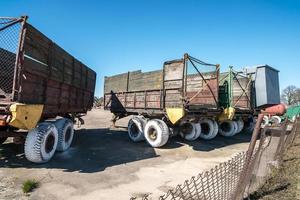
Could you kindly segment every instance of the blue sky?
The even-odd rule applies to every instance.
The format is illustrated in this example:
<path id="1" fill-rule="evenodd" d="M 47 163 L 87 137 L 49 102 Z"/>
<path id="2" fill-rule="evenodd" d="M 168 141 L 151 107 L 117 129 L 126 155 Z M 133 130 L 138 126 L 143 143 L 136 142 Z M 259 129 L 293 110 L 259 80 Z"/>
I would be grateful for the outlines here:
<path id="1" fill-rule="evenodd" d="M 139 69 L 146 71 L 161 69 L 163 61 L 179 58 L 186 52 L 199 59 L 212 63 L 220 63 L 224 70 L 230 65 L 240 68 L 246 66 L 261 64 L 267 64 L 280 70 L 280 83 L 282 89 L 290 84 L 300 86 L 300 1 L 294 0 L 248 0 L 230 0 L 226 1 L 216 0 L 204 1 L 198 0 L 122 0 L 112 0 L 108 1 L 94 0 L 21 0 L 1 0 L 0 12 L 2 16 L 12 16 L 29 15 L 29 22 L 77 58 L 96 71 L 98 76 L 97 80 L 96 95 L 102 95 L 103 89 L 103 77 Z"/>

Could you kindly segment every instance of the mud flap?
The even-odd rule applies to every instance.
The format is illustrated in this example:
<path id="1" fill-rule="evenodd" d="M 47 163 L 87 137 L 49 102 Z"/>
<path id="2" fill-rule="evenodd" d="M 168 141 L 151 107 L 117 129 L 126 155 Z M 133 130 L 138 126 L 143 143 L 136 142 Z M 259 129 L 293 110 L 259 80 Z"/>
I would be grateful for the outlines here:
<path id="1" fill-rule="evenodd" d="M 10 112 L 12 113 L 12 117 L 10 121 L 9 120 L 9 125 L 17 128 L 22 129 L 30 130 L 34 128 L 35 128 L 41 117 L 43 111 L 44 105 L 29 105 L 17 103 L 16 104 L 12 104 L 10 107 Z"/>

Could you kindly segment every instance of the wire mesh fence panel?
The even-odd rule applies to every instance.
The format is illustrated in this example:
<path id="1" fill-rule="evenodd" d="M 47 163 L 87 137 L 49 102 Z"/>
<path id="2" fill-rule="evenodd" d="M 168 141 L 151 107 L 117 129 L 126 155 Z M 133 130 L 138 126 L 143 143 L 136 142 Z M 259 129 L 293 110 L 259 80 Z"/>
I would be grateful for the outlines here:
<path id="1" fill-rule="evenodd" d="M 228 161 L 220 164 L 208 171 L 201 173 L 197 176 L 185 181 L 183 184 L 179 185 L 174 189 L 169 191 L 158 199 L 162 200 L 194 200 L 198 199 L 213 200 L 218 200 L 231 199 L 233 194 L 238 186 L 238 181 L 245 163 L 246 154 L 245 152 L 241 152 Z M 149 196 L 145 196 L 141 199 L 149 200 L 152 198 Z M 131 199 L 137 199 L 136 197 Z"/>
<path id="2" fill-rule="evenodd" d="M 293 142 L 297 132 L 299 131 L 299 125 L 300 121 L 297 119 L 293 122 L 295 123 L 289 123 L 287 126 L 287 135 L 285 140 L 284 149 L 285 150 L 290 147 Z"/>
<path id="3" fill-rule="evenodd" d="M 197 176 L 190 179 L 179 185 L 174 189 L 170 190 L 164 195 L 159 198 L 159 200 L 196 200 L 200 199 L 207 200 L 223 200 L 240 199 L 245 198 L 258 189 L 266 180 L 271 172 L 273 167 L 278 167 L 279 164 L 285 150 L 292 144 L 294 139 L 299 131 L 299 121 L 297 120 L 293 123 L 284 122 L 279 127 L 266 127 L 260 131 L 259 137 L 253 137 L 251 141 L 247 152 L 241 152 L 228 161 L 220 164 L 208 171 L 201 173 Z M 147 195 L 141 198 L 143 200 L 152 200 L 151 196 Z M 252 142 L 254 150 L 250 155 L 249 153 Z M 289 124 L 293 127 L 291 129 L 287 128 Z M 133 200 L 139 198 L 130 198 Z M 257 126 L 259 131 L 259 126 Z"/>
<path id="4" fill-rule="evenodd" d="M 0 99 L 8 99 L 11 97 L 13 90 L 13 82 L 14 80 L 17 52 L 18 54 L 21 25 L 21 22 L 17 19 L 7 18 L 0 18 Z"/>
<path id="5" fill-rule="evenodd" d="M 267 131 L 263 131 L 260 140 L 261 145 L 262 143 L 262 147 L 257 153 L 256 158 L 253 162 L 254 167 L 251 171 L 249 182 L 247 184 L 246 189 L 244 192 L 244 197 L 248 196 L 262 186 L 272 173 L 273 169 L 279 167 L 283 157 L 284 153 L 287 149 L 293 142 L 293 138 L 297 134 L 299 125 L 297 121 L 293 123 L 293 127 L 291 131 L 287 131 L 287 125 L 292 123 L 286 121 L 279 127 L 266 127 Z"/>

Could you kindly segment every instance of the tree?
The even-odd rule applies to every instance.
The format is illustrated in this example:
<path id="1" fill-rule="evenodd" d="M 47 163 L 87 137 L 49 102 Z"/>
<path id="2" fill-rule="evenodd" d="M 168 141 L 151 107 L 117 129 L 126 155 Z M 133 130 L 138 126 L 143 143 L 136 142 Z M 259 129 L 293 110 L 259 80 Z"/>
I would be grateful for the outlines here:
<path id="1" fill-rule="evenodd" d="M 287 86 L 282 92 L 281 98 L 284 103 L 288 105 L 296 105 L 300 103 L 300 88 L 295 87 L 297 86 L 291 85 L 289 86 Z"/>
<path id="2" fill-rule="evenodd" d="M 300 88 L 298 88 L 297 87 L 295 96 L 296 102 L 296 104 L 300 104 Z"/>
<path id="3" fill-rule="evenodd" d="M 101 98 L 95 96 L 94 99 L 94 107 L 98 107 L 103 106 L 104 101 L 103 97 L 99 97 Z"/>

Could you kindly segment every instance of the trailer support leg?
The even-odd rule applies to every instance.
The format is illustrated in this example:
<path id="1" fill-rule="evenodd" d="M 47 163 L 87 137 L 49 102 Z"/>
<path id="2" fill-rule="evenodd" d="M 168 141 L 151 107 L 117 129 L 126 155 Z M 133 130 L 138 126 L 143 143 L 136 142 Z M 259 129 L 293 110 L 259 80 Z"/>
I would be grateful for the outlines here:
<path id="1" fill-rule="evenodd" d="M 115 125 L 116 122 L 119 118 L 119 116 L 114 114 L 111 120 L 112 124 L 112 128 L 116 128 L 116 123 Z"/>

